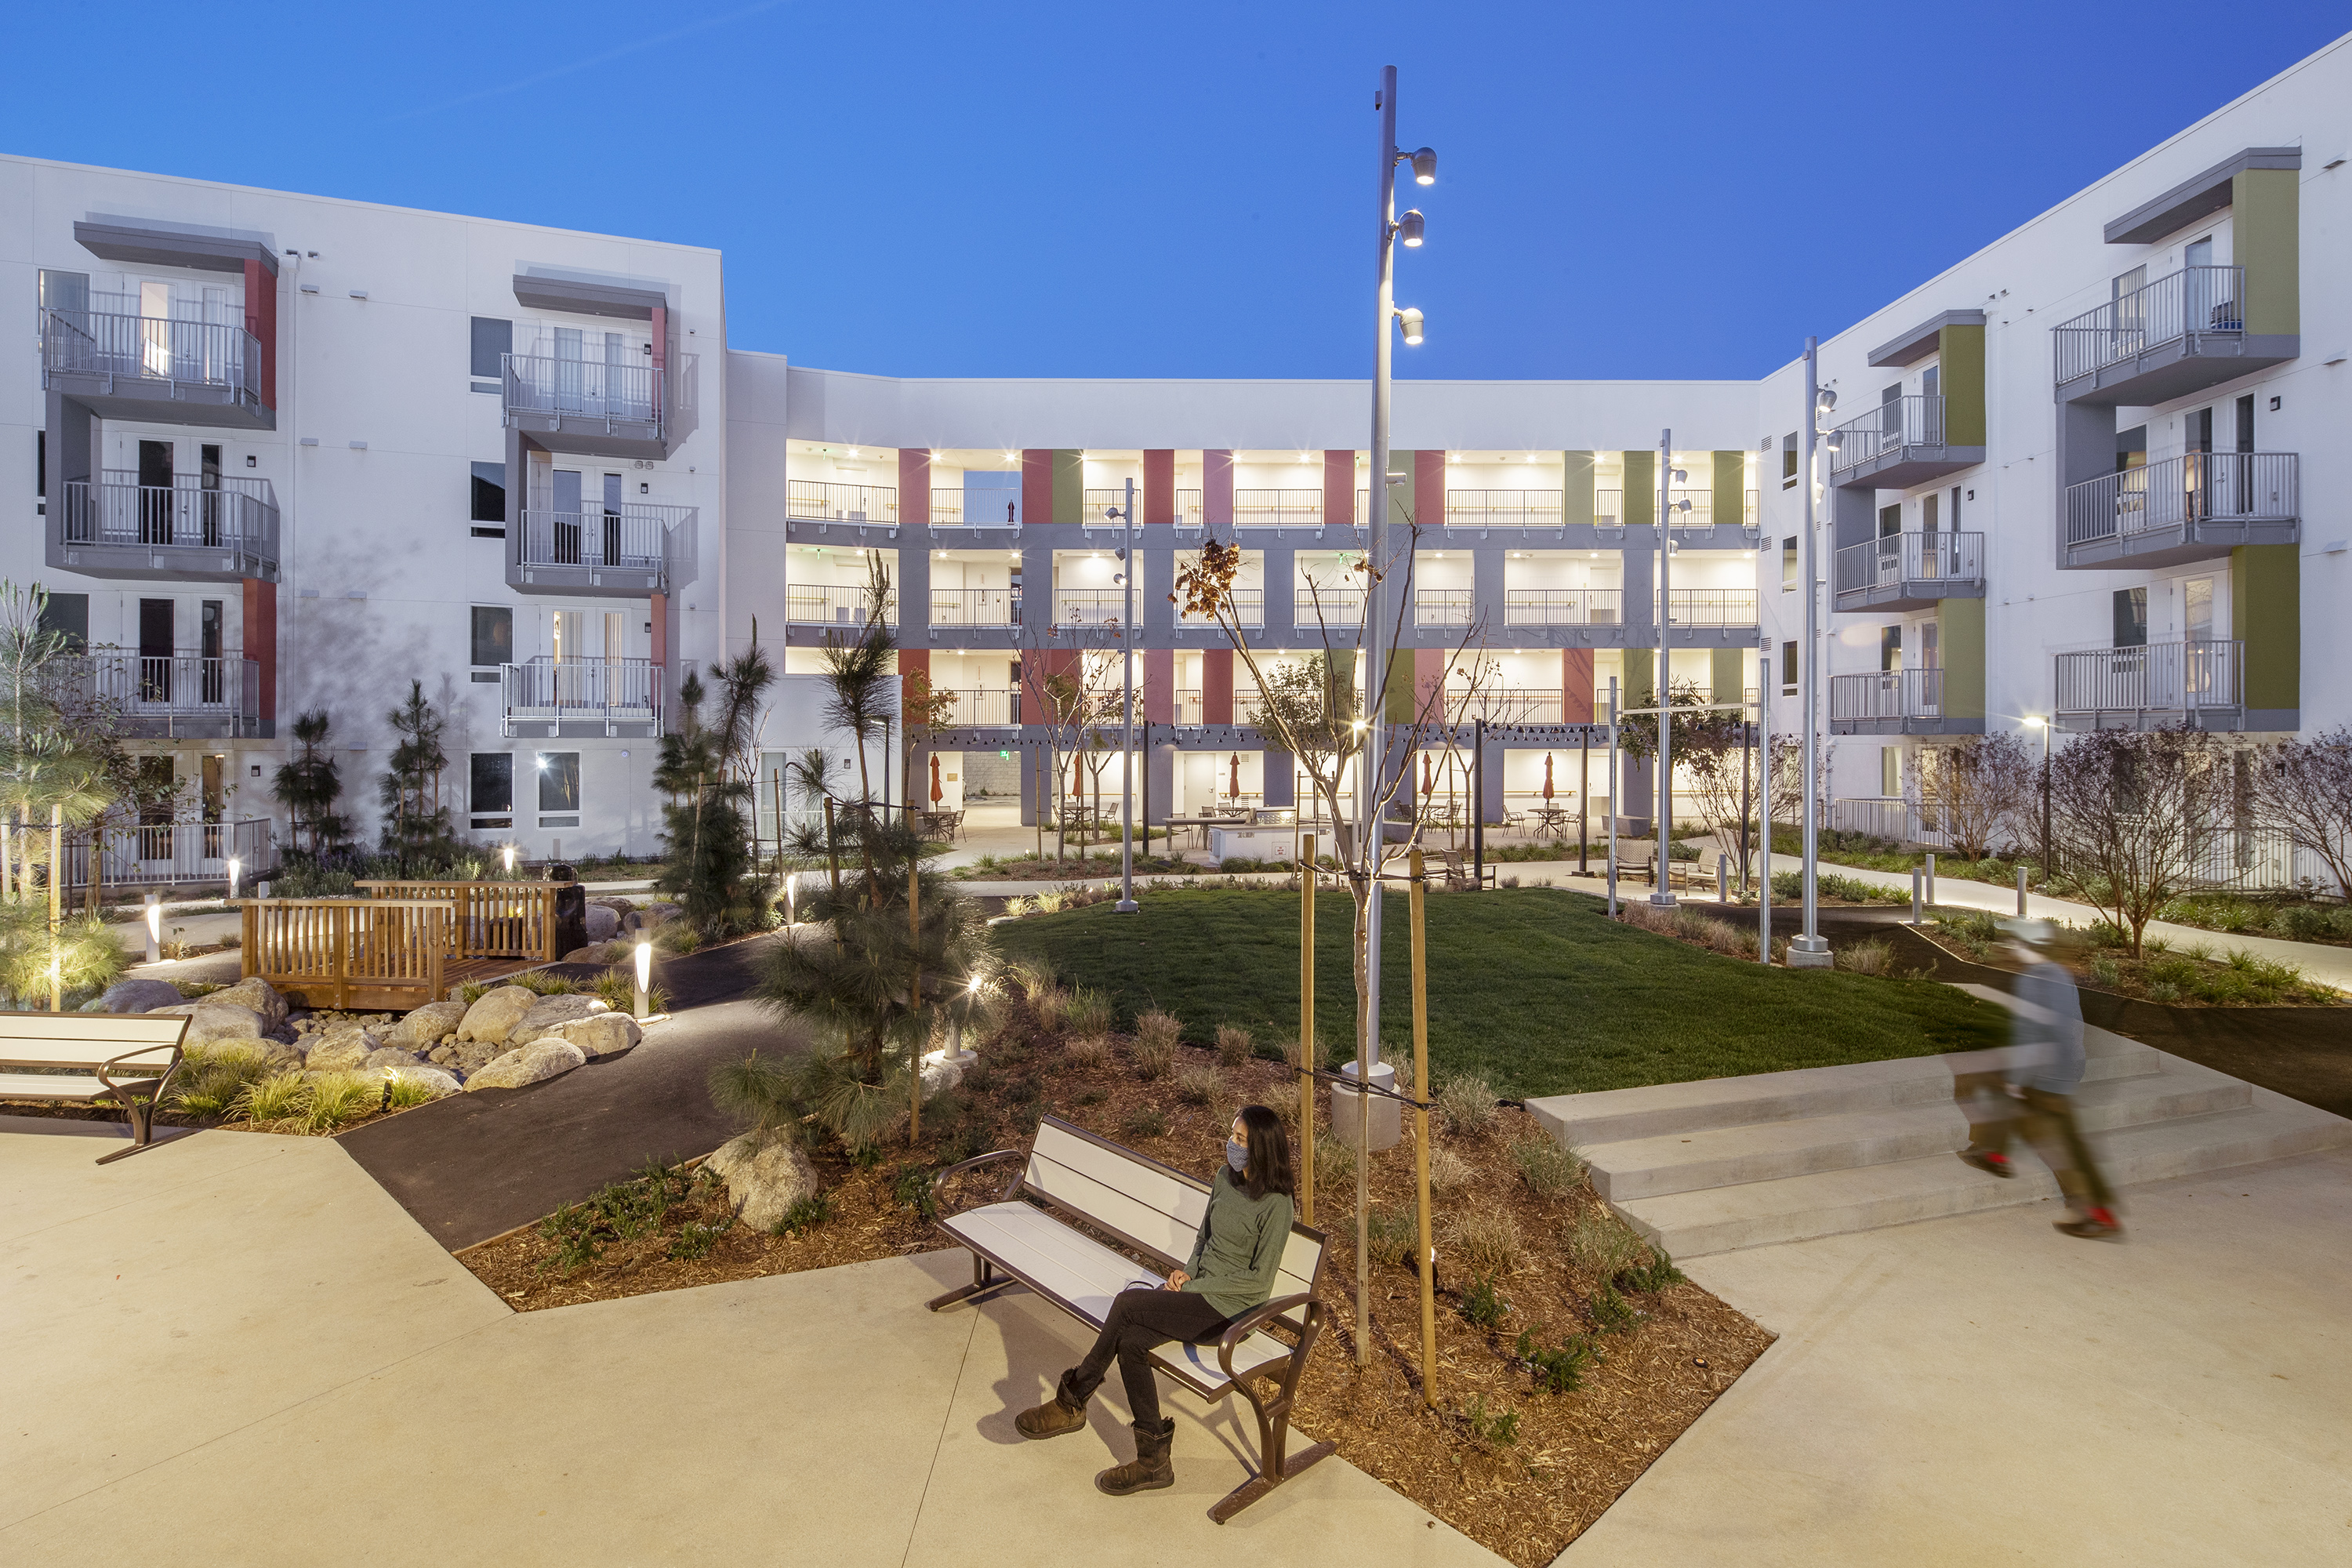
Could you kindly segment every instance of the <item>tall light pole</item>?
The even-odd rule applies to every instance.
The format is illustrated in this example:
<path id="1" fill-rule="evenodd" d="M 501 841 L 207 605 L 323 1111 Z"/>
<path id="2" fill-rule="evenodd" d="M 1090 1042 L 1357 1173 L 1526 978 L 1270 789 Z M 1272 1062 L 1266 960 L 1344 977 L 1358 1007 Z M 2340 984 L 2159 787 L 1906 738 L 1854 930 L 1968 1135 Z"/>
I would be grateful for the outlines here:
<path id="1" fill-rule="evenodd" d="M 1133 887 L 1134 718 L 1133 706 L 1133 659 L 1136 559 L 1134 547 L 1135 489 L 1132 478 L 1126 480 L 1123 505 L 1114 512 L 1122 522 L 1121 580 L 1123 590 L 1121 626 L 1123 693 L 1122 722 L 1122 896 L 1114 908 L 1116 913 L 1138 913 Z"/>
<path id="2" fill-rule="evenodd" d="M 1674 907 L 1669 864 L 1672 810 L 1671 678 L 1671 606 L 1670 562 L 1674 549 L 1671 534 L 1671 517 L 1675 509 L 1671 493 L 1674 481 L 1685 476 L 1672 466 L 1672 436 L 1670 428 L 1662 430 L 1659 450 L 1657 507 L 1659 547 L 1658 610 L 1659 646 L 1654 700 L 1657 703 L 1659 791 L 1655 818 L 1656 847 L 1652 905 L 1668 908 Z"/>
<path id="3" fill-rule="evenodd" d="M 1399 216 L 1394 208 L 1396 167 L 1410 161 L 1417 184 L 1434 184 L 1437 155 L 1427 146 L 1406 155 L 1396 144 L 1396 67 L 1384 67 L 1375 105 L 1381 116 L 1377 248 L 1376 332 L 1368 518 L 1370 574 L 1365 590 L 1365 690 L 1368 701 L 1376 701 L 1383 711 L 1368 714 L 1365 753 L 1359 763 L 1358 830 L 1370 876 L 1366 912 L 1367 963 L 1372 978 L 1363 1010 L 1357 1067 L 1360 1087 L 1379 1065 L 1380 974 L 1381 895 L 1380 874 L 1386 842 L 1379 807 L 1387 754 L 1386 688 L 1389 653 L 1384 644 L 1389 556 L 1387 526 L 1393 333 L 1400 328 L 1407 344 L 1418 345 L 1423 340 L 1423 315 L 1419 310 L 1398 310 L 1394 304 L 1393 265 L 1396 241 L 1416 248 L 1423 241 L 1423 219 L 1417 208 Z"/>
<path id="4" fill-rule="evenodd" d="M 2042 742 L 2042 754 L 2041 774 L 2041 875 L 2046 886 L 2052 876 L 2052 840 L 2050 754 L 2052 724 L 2041 716 L 2029 716 L 2024 719 L 2025 724 L 2041 731 Z"/>
<path id="5" fill-rule="evenodd" d="M 1802 432 L 1803 520 L 1801 563 L 1804 593 L 1804 640 L 1801 652 L 1801 898 L 1802 931 L 1790 943 L 1788 959 L 1790 967 L 1828 967 L 1832 960 L 1826 942 L 1818 933 L 1818 776 L 1819 589 L 1816 554 L 1820 485 L 1815 471 L 1820 422 L 1836 399 L 1818 385 L 1817 338 L 1808 336 L 1803 353 L 1805 405 Z"/>

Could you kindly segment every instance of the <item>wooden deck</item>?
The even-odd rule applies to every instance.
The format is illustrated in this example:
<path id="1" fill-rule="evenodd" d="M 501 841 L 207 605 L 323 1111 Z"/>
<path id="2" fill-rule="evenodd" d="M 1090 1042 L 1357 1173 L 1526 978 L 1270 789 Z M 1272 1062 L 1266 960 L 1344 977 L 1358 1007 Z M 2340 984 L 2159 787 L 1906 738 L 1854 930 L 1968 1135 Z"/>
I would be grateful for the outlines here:
<path id="1" fill-rule="evenodd" d="M 454 994 L 464 984 L 487 983 L 557 960 L 555 907 L 560 884 L 497 882 L 364 882 L 358 886 L 379 896 L 368 899 L 243 900 L 242 975 L 259 976 L 302 1006 L 344 1010 L 405 1010 Z"/>

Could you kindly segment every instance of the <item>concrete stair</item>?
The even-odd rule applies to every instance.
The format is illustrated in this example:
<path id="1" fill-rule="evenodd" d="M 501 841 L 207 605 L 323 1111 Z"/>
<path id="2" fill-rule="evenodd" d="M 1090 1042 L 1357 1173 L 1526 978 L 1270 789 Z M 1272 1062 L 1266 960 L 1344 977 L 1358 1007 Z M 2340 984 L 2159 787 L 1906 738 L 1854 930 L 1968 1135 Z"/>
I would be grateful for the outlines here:
<path id="1" fill-rule="evenodd" d="M 1974 1170 L 1954 1157 L 1967 1143 L 1966 1121 L 1952 1100 L 1949 1061 L 1932 1057 L 1532 1100 L 1528 1107 L 1550 1131 L 1588 1158 L 1594 1187 L 1639 1233 L 1680 1258 L 2055 1198 L 2056 1180 L 2022 1150 L 2018 1176 L 2005 1181 Z M 2238 1166 L 2352 1143 L 2352 1122 L 2095 1027 L 2085 1032 L 2088 1064 L 2075 1109 L 2109 1182 L 2119 1187 Z"/>

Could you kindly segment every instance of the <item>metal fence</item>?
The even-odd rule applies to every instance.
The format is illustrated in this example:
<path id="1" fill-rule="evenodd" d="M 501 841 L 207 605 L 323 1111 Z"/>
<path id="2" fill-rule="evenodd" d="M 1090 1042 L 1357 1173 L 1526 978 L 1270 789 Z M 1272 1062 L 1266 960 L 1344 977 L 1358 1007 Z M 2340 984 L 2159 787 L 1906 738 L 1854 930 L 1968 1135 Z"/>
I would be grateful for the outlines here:
<path id="1" fill-rule="evenodd" d="M 2199 848 L 2195 864 L 2187 879 L 2194 888 L 2243 891 L 2284 891 L 2297 889 L 2298 854 L 2290 837 L 2280 829 L 2232 825 L 2209 833 Z M 2315 881 L 2326 879 L 2323 872 Z"/>
<path id="2" fill-rule="evenodd" d="M 134 471 L 108 471 L 97 481 L 67 481 L 57 521 L 59 542 L 65 546 L 200 548 L 230 551 L 246 560 L 274 566 L 278 560 L 280 519 L 272 487 L 268 479 L 221 477 L 215 488 L 176 482 L 169 486 L 141 485 Z"/>
<path id="3" fill-rule="evenodd" d="M 2192 639 L 2137 647 L 2057 654 L 2055 710 L 2062 715 L 2093 715 L 2104 713 L 2189 713 L 2209 709 L 2228 710 L 2242 707 L 2242 643 L 2230 639 Z"/>
<path id="4" fill-rule="evenodd" d="M 558 658 L 541 655 L 528 661 L 500 667 L 505 722 L 603 723 L 611 734 L 619 724 L 660 726 L 663 665 L 646 658 Z"/>
<path id="5" fill-rule="evenodd" d="M 269 875 L 280 864 L 272 823 L 267 818 L 223 822 L 180 822 L 146 826 L 72 829 L 64 834 L 64 868 L 58 886 L 65 890 L 88 889 L 95 869 L 100 888 L 156 886 L 228 880 L 230 860 L 236 861 L 240 890 L 249 890 L 255 879 Z"/>
<path id="6" fill-rule="evenodd" d="M 1916 668 L 1832 676 L 1830 717 L 1834 721 L 1874 721 L 1930 720 L 1941 718 L 1942 668 Z"/>
<path id="7" fill-rule="evenodd" d="M 1670 625 L 1690 626 L 1748 626 L 1759 625 L 1759 596 L 1754 589 L 1679 588 L 1667 590 Z"/>
<path id="8" fill-rule="evenodd" d="M 2242 522 L 2294 521 L 2299 514 L 2299 456 L 2293 453 L 2188 453 L 2067 487 L 2065 494 L 2066 542 L 2070 548 L 2119 540 L 2126 545 L 2137 535 L 2164 533 L 2200 521 Z"/>
<path id="9" fill-rule="evenodd" d="M 897 487 L 859 485 L 787 479 L 787 519 L 791 521 L 820 521 L 896 525 L 898 519 Z"/>
<path id="10" fill-rule="evenodd" d="M 929 619 L 934 626 L 1007 626 L 1020 625 L 1021 599 L 1016 592 L 1009 588 L 929 589 Z"/>
<path id="11" fill-rule="evenodd" d="M 1975 582 L 1983 579 L 1983 533 L 1937 531 L 1885 535 L 1874 541 L 1842 548 L 1835 552 L 1834 579 L 1837 593 L 1864 592 L 1874 587 L 1896 588 L 1905 584 L 1919 582 Z"/>
<path id="12" fill-rule="evenodd" d="M 1622 589 L 1583 588 L 1580 589 L 1507 589 L 1506 623 L 1511 626 L 1614 626 L 1622 621 Z"/>
<path id="13" fill-rule="evenodd" d="M 1418 626 L 1468 626 L 1475 616 L 1475 590 L 1467 588 L 1418 587 L 1414 589 L 1414 624 Z"/>
<path id="14" fill-rule="evenodd" d="M 2242 334 L 2243 268 L 2236 266 L 2189 267 L 2158 279 L 2053 328 L 2055 379 L 2061 384 L 2133 359 L 2143 353 L 2197 333 Z"/>
<path id="15" fill-rule="evenodd" d="M 236 653 L 149 655 L 122 649 L 95 649 L 56 660 L 46 679 L 57 697 L 80 706 L 100 705 L 113 710 L 128 734 L 144 738 L 227 738 L 257 733 L 259 715 L 259 663 Z"/>
<path id="16" fill-rule="evenodd" d="M 508 413 L 546 416 L 571 416 L 660 426 L 663 419 L 664 372 L 649 363 L 510 353 L 505 357 L 504 400 Z"/>
<path id="17" fill-rule="evenodd" d="M 1883 401 L 1881 405 L 1831 432 L 1831 466 L 1832 474 L 1864 465 L 1909 447 L 1940 447 L 1945 445 L 1945 399 L 1940 395 L 1907 395 Z"/>
<path id="18" fill-rule="evenodd" d="M 651 572 L 665 570 L 667 531 L 692 515 L 696 508 L 625 503 L 618 510 L 593 506 L 577 511 L 527 510 L 520 513 L 515 544 L 515 563 L 527 566 L 599 566 Z"/>
<path id="19" fill-rule="evenodd" d="M 871 591 L 863 584 L 793 584 L 786 586 L 787 622 L 827 624 L 846 627 L 864 626 L 871 609 Z M 884 596 L 883 617 L 886 624 L 897 624 L 897 591 L 893 589 Z"/>
<path id="20" fill-rule="evenodd" d="M 226 389 L 239 402 L 248 395 L 257 400 L 262 379 L 258 340 L 241 324 L 159 319 L 142 315 L 47 309 L 39 312 L 42 361 L 45 371 L 152 384 L 163 392 L 181 385 Z"/>
<path id="21" fill-rule="evenodd" d="M 1444 522 L 1447 527 L 1559 527 L 1563 521 L 1564 492 L 1558 490 L 1463 489 L 1446 492 Z"/>

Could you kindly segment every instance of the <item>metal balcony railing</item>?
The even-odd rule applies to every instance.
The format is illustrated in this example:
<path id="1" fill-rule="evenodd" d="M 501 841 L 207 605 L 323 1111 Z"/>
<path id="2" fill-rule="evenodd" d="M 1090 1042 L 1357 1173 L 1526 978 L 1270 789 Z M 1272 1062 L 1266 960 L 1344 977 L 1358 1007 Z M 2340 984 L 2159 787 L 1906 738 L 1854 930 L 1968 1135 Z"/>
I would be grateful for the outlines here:
<path id="1" fill-rule="evenodd" d="M 1951 581 L 1955 583 L 1980 582 L 1984 576 L 1983 552 L 1984 536 L 1979 532 L 1903 532 L 1837 550 L 1834 563 L 1835 591 L 1840 594 L 1860 593 L 1874 587 L 1893 588 L 1907 583 Z"/>
<path id="2" fill-rule="evenodd" d="M 158 396 L 177 396 L 184 387 L 227 393 L 231 401 L 258 403 L 262 376 L 260 342 L 244 325 L 152 318 L 137 314 L 47 309 L 39 312 L 42 363 L 45 373 L 102 377 L 111 383 L 110 392 L 142 384 Z"/>
<path id="3" fill-rule="evenodd" d="M 1834 474 L 1857 468 L 1912 447 L 1945 445 L 1945 399 L 1939 395 L 1907 395 L 1887 401 L 1830 432 L 1831 470 Z"/>
<path id="4" fill-rule="evenodd" d="M 1058 590 L 1055 595 L 1055 624 L 1071 626 L 1108 626 L 1121 625 L 1127 614 L 1126 592 L 1122 589 L 1093 589 L 1089 590 Z M 1139 620 L 1142 610 L 1141 595 L 1139 592 L 1136 610 Z"/>
<path id="5" fill-rule="evenodd" d="M 897 489 L 893 486 L 870 486 L 802 480 L 787 480 L 787 518 L 791 521 L 814 521 L 895 525 L 898 521 Z"/>
<path id="6" fill-rule="evenodd" d="M 516 564 L 537 567 L 604 567 L 654 573 L 665 571 L 667 531 L 695 513 L 697 508 L 625 503 L 617 510 L 594 505 L 577 511 L 530 509 L 521 512 L 514 545 Z"/>
<path id="7" fill-rule="evenodd" d="M 1008 626 L 1020 625 L 1021 596 L 1011 588 L 933 589 L 929 591 L 929 623 L 935 626 Z"/>
<path id="8" fill-rule="evenodd" d="M 1506 617 L 1508 626 L 1614 626 L 1622 622 L 1622 588 L 1582 588 L 1579 589 L 1507 589 Z"/>
<path id="9" fill-rule="evenodd" d="M 2292 521 L 2299 517 L 2299 455 L 2292 453 L 2188 453 L 2071 486 L 2065 491 L 2065 540 L 2070 548 L 2119 541 L 2127 547 L 2135 536 L 2162 533 L 2199 522 Z"/>
<path id="10" fill-rule="evenodd" d="M 939 725 L 944 728 L 993 728 L 1016 727 L 1021 723 L 1022 692 L 1013 689 L 943 689 L 935 695 L 955 699 Z"/>
<path id="11" fill-rule="evenodd" d="M 2242 644 L 2237 640 L 2207 638 L 2056 655 L 2056 710 L 2061 716 L 2088 717 L 2112 713 L 2192 713 L 2207 710 L 2231 710 L 2242 707 Z"/>
<path id="12" fill-rule="evenodd" d="M 56 660 L 46 677 L 56 698 L 79 700 L 81 705 L 102 704 L 112 710 L 130 734 L 144 737 L 229 737 L 256 733 L 259 717 L 259 662 L 233 651 L 215 655 L 184 652 L 162 655 L 101 648 Z"/>
<path id="13" fill-rule="evenodd" d="M 511 353 L 505 356 L 504 407 L 511 415 L 604 421 L 608 426 L 619 424 L 652 426 L 657 433 L 664 421 L 664 372 L 649 363 Z"/>
<path id="14" fill-rule="evenodd" d="M 1832 676 L 1830 714 L 1832 721 L 1891 721 L 1941 719 L 1943 669 L 1917 668 Z"/>
<path id="15" fill-rule="evenodd" d="M 1559 527 L 1563 519 L 1563 491 L 1556 490 L 1462 489 L 1446 491 L 1444 524 L 1448 527 Z"/>
<path id="16" fill-rule="evenodd" d="M 215 489 L 178 483 L 166 487 L 139 485 L 135 471 L 108 471 L 97 481 L 68 481 L 57 522 L 60 544 L 72 547 L 218 549 L 273 567 L 278 562 L 280 515 L 268 479 L 222 477 Z"/>
<path id="17" fill-rule="evenodd" d="M 2055 380 L 2060 384 L 2133 359 L 2144 353 L 2197 334 L 2243 335 L 2244 268 L 2236 266 L 2189 267 L 2158 279 L 2053 328 Z"/>
<path id="18" fill-rule="evenodd" d="M 1752 534 L 1760 528 L 1760 493 L 1755 489 L 1748 489 L 1744 492 L 1743 514 L 1743 527 Z"/>
<path id="19" fill-rule="evenodd" d="M 1236 588 L 1229 590 L 1235 619 L 1242 626 L 1259 627 L 1264 626 L 1265 590 L 1261 587 Z M 1213 624 L 1213 617 L 1185 611 L 1180 604 L 1178 607 L 1178 625 L 1187 626 L 1204 626 Z M 1142 597 L 1139 591 L 1137 612 L 1139 620 L 1144 609 Z"/>
<path id="20" fill-rule="evenodd" d="M 1301 626 L 1337 626 L 1353 629 L 1360 626 L 1364 616 L 1365 595 L 1363 589 L 1342 587 L 1296 587 L 1293 595 L 1293 624 Z"/>
<path id="21" fill-rule="evenodd" d="M 787 585 L 787 622 L 825 624 L 849 627 L 863 626 L 869 617 L 872 604 L 869 590 L 862 584 L 799 584 Z M 885 596 L 882 618 L 886 624 L 897 624 L 897 594 L 895 588 Z"/>
<path id="22" fill-rule="evenodd" d="M 1622 489 L 1595 489 L 1593 505 L 1593 521 L 1596 527 L 1604 529 L 1622 526 L 1625 521 L 1623 511 L 1623 497 Z"/>
<path id="23" fill-rule="evenodd" d="M 1443 720 L 1451 723 L 1466 723 L 1475 720 L 1502 724 L 1555 724 L 1562 722 L 1563 692 L 1557 689 L 1496 689 L 1458 695 L 1448 700 Z"/>
<path id="24" fill-rule="evenodd" d="M 1174 722 L 1179 725 L 1199 726 L 1204 723 L 1202 692 L 1197 689 L 1177 689 L 1173 693 Z"/>
<path id="25" fill-rule="evenodd" d="M 646 658 L 562 658 L 538 656 L 528 661 L 501 666 L 503 718 L 509 735 L 515 723 L 559 725 L 565 722 L 602 724 L 610 735 L 622 724 L 647 726 L 657 732 L 661 722 L 663 665 Z"/>
<path id="26" fill-rule="evenodd" d="M 1475 616 L 1475 590 L 1467 588 L 1418 587 L 1414 590 L 1414 624 L 1418 626 L 1468 626 Z"/>
<path id="27" fill-rule="evenodd" d="M 1234 494 L 1234 521 L 1236 527 L 1320 528 L 1324 513 L 1324 492 L 1320 488 L 1235 489 Z"/>
<path id="28" fill-rule="evenodd" d="M 1690 626 L 1748 626 L 1759 625 L 1759 595 L 1752 589 L 1694 588 L 1673 588 L 1668 591 L 1670 625 Z"/>
<path id="29" fill-rule="evenodd" d="M 1714 494 L 1711 489 L 1675 487 L 1667 494 L 1669 527 L 1675 529 L 1712 528 Z M 1687 510 L 1682 510 L 1687 502 Z"/>
<path id="30" fill-rule="evenodd" d="M 64 836 L 62 889 L 83 889 L 90 885 L 95 841 L 97 875 L 101 887 L 167 886 L 183 883 L 228 879 L 233 858 L 241 891 L 249 891 L 253 881 L 278 868 L 279 859 L 271 820 L 263 818 L 68 829 Z"/>
<path id="31" fill-rule="evenodd" d="M 932 525 L 978 528 L 1018 528 L 1022 525 L 1018 496 L 1009 491 L 982 492 L 988 497 L 974 504 L 971 493 L 962 489 L 934 488 L 931 491 L 929 521 Z"/>

